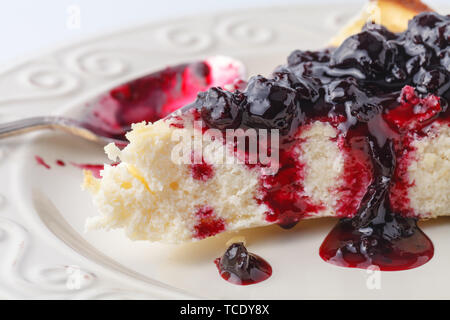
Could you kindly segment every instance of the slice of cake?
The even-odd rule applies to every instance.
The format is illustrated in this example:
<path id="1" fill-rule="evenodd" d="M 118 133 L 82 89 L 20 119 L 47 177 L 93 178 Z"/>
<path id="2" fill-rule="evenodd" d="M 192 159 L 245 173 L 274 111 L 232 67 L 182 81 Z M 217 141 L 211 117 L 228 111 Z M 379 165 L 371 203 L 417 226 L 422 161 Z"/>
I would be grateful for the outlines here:
<path id="1" fill-rule="evenodd" d="M 121 162 L 115 166 L 105 166 L 100 180 L 86 173 L 84 187 L 90 190 L 101 215 L 88 219 L 88 228 L 123 228 L 129 238 L 176 243 L 203 239 L 224 231 L 255 227 L 276 223 L 288 228 L 302 219 L 330 216 L 345 218 L 362 236 L 364 228 L 372 230 L 371 236 L 395 239 L 413 235 L 416 218 L 429 218 L 448 214 L 450 182 L 450 142 L 447 101 L 450 97 L 450 49 L 449 45 L 450 17 L 432 13 L 422 13 L 411 19 L 407 31 L 395 34 L 378 25 L 366 25 L 361 32 L 347 38 L 337 49 L 314 52 L 297 50 L 289 56 L 287 64 L 276 69 L 271 78 L 253 77 L 243 91 L 214 88 L 199 94 L 195 102 L 167 118 L 151 123 L 136 123 L 126 137 L 130 142 L 122 151 L 114 145 L 107 146 L 106 151 L 111 160 Z"/>

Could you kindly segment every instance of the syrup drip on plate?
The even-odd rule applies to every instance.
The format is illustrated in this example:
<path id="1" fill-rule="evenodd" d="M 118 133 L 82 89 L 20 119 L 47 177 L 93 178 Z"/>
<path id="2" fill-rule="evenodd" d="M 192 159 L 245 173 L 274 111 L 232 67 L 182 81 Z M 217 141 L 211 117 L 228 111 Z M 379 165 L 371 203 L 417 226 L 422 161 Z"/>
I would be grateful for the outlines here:
<path id="1" fill-rule="evenodd" d="M 393 210 L 389 199 L 391 183 L 395 168 L 395 158 L 394 143 L 391 138 L 384 136 L 379 140 L 369 132 L 367 123 L 362 130 L 354 130 L 347 132 L 349 138 L 355 133 L 364 132 L 362 136 L 365 140 L 372 163 L 374 177 L 366 192 L 354 217 L 341 219 L 326 238 L 320 248 L 320 256 L 326 261 L 342 266 L 364 268 L 374 265 L 378 266 L 381 270 L 403 270 L 417 267 L 427 262 L 432 258 L 434 251 L 433 245 L 429 238 L 417 227 L 417 218 L 404 217 Z M 375 125 L 374 129 L 379 139 L 383 129 Z M 378 120 L 370 119 L 378 123 L 383 123 Z"/>
<path id="2" fill-rule="evenodd" d="M 214 261 L 222 278 L 234 284 L 241 285 L 248 285 L 257 283 L 268 279 L 272 273 L 272 269 L 269 263 L 260 257 L 252 253 L 248 252 L 243 243 L 239 242 L 240 243 L 234 243 L 229 247 L 221 258 L 218 258 Z"/>

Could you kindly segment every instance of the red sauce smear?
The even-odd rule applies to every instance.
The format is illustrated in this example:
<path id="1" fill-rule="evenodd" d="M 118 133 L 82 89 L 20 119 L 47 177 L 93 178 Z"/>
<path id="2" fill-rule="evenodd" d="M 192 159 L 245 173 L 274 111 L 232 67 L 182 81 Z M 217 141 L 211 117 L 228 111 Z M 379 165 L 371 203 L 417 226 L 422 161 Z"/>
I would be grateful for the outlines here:
<path id="1" fill-rule="evenodd" d="M 144 121 L 154 122 L 166 116 L 176 110 L 194 101 L 198 92 L 203 91 L 214 85 L 221 86 L 232 84 L 239 81 L 242 72 L 240 64 L 228 58 L 223 61 L 214 57 L 204 61 L 171 66 L 163 70 L 134 80 L 112 89 L 109 93 L 101 97 L 89 107 L 84 120 L 85 124 L 94 131 L 106 136 L 117 139 L 125 140 L 125 133 L 130 130 L 132 124 Z"/>
<path id="2" fill-rule="evenodd" d="M 50 165 L 47 164 L 42 157 L 36 155 L 35 158 L 36 161 L 38 165 L 40 165 L 46 168 L 47 169 L 51 169 Z"/>

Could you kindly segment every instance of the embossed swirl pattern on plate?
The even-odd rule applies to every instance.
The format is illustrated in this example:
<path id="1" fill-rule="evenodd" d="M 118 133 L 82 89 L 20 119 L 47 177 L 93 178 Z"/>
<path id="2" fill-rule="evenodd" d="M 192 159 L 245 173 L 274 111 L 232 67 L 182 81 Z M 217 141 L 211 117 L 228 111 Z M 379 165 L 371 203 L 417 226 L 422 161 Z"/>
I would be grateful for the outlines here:
<path id="1" fill-rule="evenodd" d="M 202 52 L 212 47 L 214 43 L 212 35 L 208 31 L 204 30 L 197 30 L 193 29 L 188 26 L 166 26 L 162 27 L 156 31 L 156 37 L 159 41 L 161 43 L 168 46 L 174 50 L 181 50 L 174 53 L 182 53 L 184 52 L 189 53 L 196 52 L 194 53 Z"/>
<path id="2" fill-rule="evenodd" d="M 83 49 L 71 54 L 66 61 L 66 62 L 70 68 L 85 76 L 106 77 L 104 78 L 118 77 L 123 75 L 128 71 L 130 62 L 123 58 L 118 50 L 103 48 L 90 48 L 88 49 Z"/>
<path id="3" fill-rule="evenodd" d="M 29 246 L 33 245 L 28 231 L 21 224 L 5 218 L 0 218 L 0 231 L 1 263 L 3 272 L 0 275 L 0 290 L 11 296 L 23 296 L 36 297 L 48 296 L 55 293 L 78 294 L 82 291 L 88 288 L 95 282 L 96 276 L 92 273 L 80 268 L 77 266 L 61 266 L 57 265 L 49 266 L 36 265 L 31 268 L 23 268 L 23 263 L 27 260 L 28 256 Z M 24 270 L 27 270 L 27 275 L 24 274 Z"/>
<path id="4" fill-rule="evenodd" d="M 43 64 L 41 65 L 25 65 L 17 70 L 13 70 L 11 79 L 12 83 L 16 83 L 24 90 L 20 93 L 16 92 L 20 90 L 9 90 L 9 92 L 5 92 L 0 98 L 0 104 L 11 103 L 11 102 L 36 100 L 56 97 L 68 94 L 73 92 L 80 87 L 81 83 L 79 78 L 72 73 L 64 69 L 59 68 L 56 66 Z"/>
<path id="5" fill-rule="evenodd" d="M 238 43 L 242 43 L 258 45 L 266 44 L 270 42 L 275 39 L 276 32 L 273 27 L 268 27 L 266 23 L 260 19 L 237 18 L 231 19 L 232 18 L 225 20 L 218 26 L 217 31 L 220 36 L 224 37 L 229 40 Z"/>

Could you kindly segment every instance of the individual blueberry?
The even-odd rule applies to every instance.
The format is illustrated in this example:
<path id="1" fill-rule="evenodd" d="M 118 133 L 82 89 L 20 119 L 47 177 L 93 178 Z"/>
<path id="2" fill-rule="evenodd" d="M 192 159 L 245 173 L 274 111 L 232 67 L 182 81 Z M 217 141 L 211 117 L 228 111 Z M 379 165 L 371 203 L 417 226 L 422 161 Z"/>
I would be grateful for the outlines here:
<path id="1" fill-rule="evenodd" d="M 274 73 L 274 80 L 279 83 L 291 88 L 295 89 L 297 92 L 297 98 L 314 102 L 319 98 L 319 94 L 315 86 L 310 79 L 303 77 L 299 78 L 294 74 L 285 69 Z"/>
<path id="2" fill-rule="evenodd" d="M 449 43 L 450 23 L 448 17 L 442 16 L 434 12 L 424 12 L 416 16 L 410 21 L 408 25 L 408 29 L 407 33 L 413 38 L 421 41 L 429 47 L 432 48 L 436 51 L 440 48 L 448 47 Z"/>
<path id="3" fill-rule="evenodd" d="M 378 74 L 384 73 L 391 68 L 395 60 L 397 53 L 397 48 L 393 42 L 389 42 L 381 35 L 377 32 L 371 31 L 364 31 L 346 39 L 331 55 L 330 66 L 332 68 L 357 68 L 363 73 L 366 79 L 371 79 L 376 78 Z"/>
<path id="4" fill-rule="evenodd" d="M 351 116 L 352 116 L 363 122 L 367 122 L 380 112 L 381 107 L 370 102 L 371 100 L 365 92 L 360 88 L 358 83 L 355 78 L 350 77 L 348 78 L 334 81 L 329 84 L 325 97 L 325 101 L 332 104 L 343 104 L 350 112 Z"/>
<path id="5" fill-rule="evenodd" d="M 367 99 L 366 94 L 360 90 L 356 79 L 352 77 L 347 77 L 349 78 L 335 80 L 328 85 L 325 97 L 325 100 L 330 103 L 343 103 L 347 101 L 354 101 L 358 100 Z"/>
<path id="6" fill-rule="evenodd" d="M 202 117 L 209 126 L 219 129 L 235 128 L 239 126 L 241 120 L 242 110 L 239 105 L 242 94 L 238 92 L 232 93 L 219 88 L 212 88 L 207 91 L 199 94 L 195 103 L 200 108 Z"/>
<path id="7" fill-rule="evenodd" d="M 295 124 L 298 124 L 298 118 L 300 114 L 299 102 L 296 98 L 297 94 L 296 90 L 280 83 L 273 79 L 267 79 L 261 76 L 257 76 L 250 79 L 248 86 L 245 92 L 246 98 L 246 102 L 245 107 L 246 113 L 243 119 L 243 123 L 249 127 L 279 129 L 282 134 L 288 134 L 292 129 L 296 129 Z"/>

